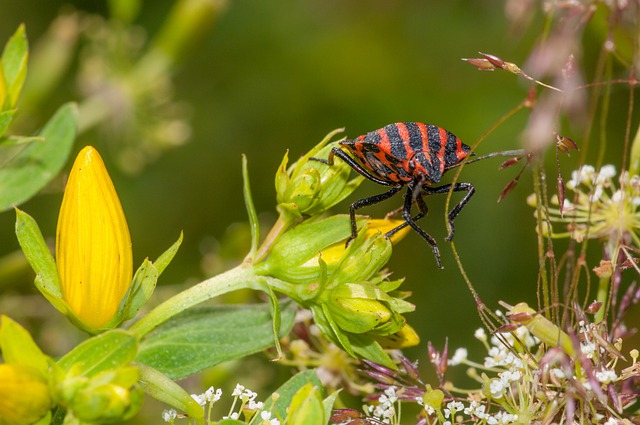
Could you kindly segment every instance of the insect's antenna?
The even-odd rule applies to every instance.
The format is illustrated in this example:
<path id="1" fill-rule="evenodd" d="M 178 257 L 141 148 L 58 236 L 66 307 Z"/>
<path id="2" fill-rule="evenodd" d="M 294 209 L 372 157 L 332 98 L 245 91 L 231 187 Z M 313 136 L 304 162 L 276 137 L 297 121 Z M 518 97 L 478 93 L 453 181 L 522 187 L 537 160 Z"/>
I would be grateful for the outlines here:
<path id="1" fill-rule="evenodd" d="M 447 170 L 457 167 L 463 164 L 463 163 L 468 164 L 482 160 L 490 158 L 499 157 L 513 157 L 518 160 L 527 155 L 527 152 L 523 149 L 519 149 L 515 150 L 508 150 L 490 153 L 482 156 L 467 160 L 466 162 L 460 162 L 453 165 L 447 168 Z"/>

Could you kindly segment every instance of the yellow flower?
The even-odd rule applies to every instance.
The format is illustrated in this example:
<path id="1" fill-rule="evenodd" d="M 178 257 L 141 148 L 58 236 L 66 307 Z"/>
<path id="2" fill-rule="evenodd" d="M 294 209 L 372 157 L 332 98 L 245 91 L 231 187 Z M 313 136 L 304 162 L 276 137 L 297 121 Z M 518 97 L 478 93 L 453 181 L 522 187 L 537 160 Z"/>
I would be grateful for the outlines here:
<path id="1" fill-rule="evenodd" d="M 131 242 L 126 220 L 117 194 L 100 155 L 93 147 L 87 146 L 78 155 L 72 168 L 65 191 L 58 220 L 56 249 L 57 265 L 60 281 L 62 297 L 72 311 L 85 326 L 95 329 L 108 323 L 114 316 L 131 283 L 133 273 Z"/>
<path id="2" fill-rule="evenodd" d="M 46 378 L 35 369 L 25 365 L 15 364 L 0 364 L 0 425 L 28 425 L 37 421 L 47 414 L 51 406 L 51 398 Z"/>
<path id="3" fill-rule="evenodd" d="M 384 234 L 406 222 L 404 220 L 388 219 L 368 219 L 367 224 L 366 237 L 369 238 L 378 233 Z M 333 264 L 337 263 L 344 253 L 346 248 L 344 242 L 341 241 L 322 250 L 322 260 L 328 264 Z M 394 244 L 398 242 L 408 234 L 411 228 L 406 226 L 395 233 L 390 237 L 390 241 Z M 315 256 L 307 261 L 305 265 L 311 264 L 316 265 L 318 261 L 319 256 Z"/>

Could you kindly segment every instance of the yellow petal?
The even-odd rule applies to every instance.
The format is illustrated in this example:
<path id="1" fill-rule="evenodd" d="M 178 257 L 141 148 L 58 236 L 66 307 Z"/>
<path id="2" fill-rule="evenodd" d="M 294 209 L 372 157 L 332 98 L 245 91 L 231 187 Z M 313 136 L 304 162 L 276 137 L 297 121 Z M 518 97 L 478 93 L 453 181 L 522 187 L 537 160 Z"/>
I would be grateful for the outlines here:
<path id="1" fill-rule="evenodd" d="M 78 155 L 72 168 L 65 191 L 58 221 L 56 251 L 57 263 L 63 298 L 79 319 L 89 327 L 96 328 L 108 322 L 114 315 L 131 282 L 132 276 L 132 257 L 130 236 L 123 210 L 110 177 L 98 152 L 92 146 L 87 146 Z"/>
<path id="2" fill-rule="evenodd" d="M 405 220 L 389 219 L 369 219 L 368 222 L 367 236 L 372 236 L 377 232 L 384 234 L 401 225 L 405 223 Z M 398 242 L 402 239 L 409 233 L 411 228 L 408 225 L 403 228 L 395 233 L 391 236 L 390 241 L 394 244 Z"/>

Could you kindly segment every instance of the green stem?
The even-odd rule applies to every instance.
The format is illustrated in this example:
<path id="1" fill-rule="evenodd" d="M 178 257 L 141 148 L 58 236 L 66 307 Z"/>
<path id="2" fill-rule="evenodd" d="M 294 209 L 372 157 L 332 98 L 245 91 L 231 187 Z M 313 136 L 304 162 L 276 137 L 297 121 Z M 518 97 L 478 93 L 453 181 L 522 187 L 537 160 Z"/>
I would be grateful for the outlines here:
<path id="1" fill-rule="evenodd" d="M 611 277 L 602 277 L 599 281 L 598 290 L 596 299 L 598 302 L 602 302 L 602 308 L 596 313 L 595 318 L 595 324 L 599 323 L 603 321 L 605 313 L 608 309 L 606 308 L 609 295 L 610 281 Z"/>
<path id="2" fill-rule="evenodd" d="M 131 326 L 130 330 L 136 337 L 141 338 L 162 323 L 176 315 L 195 305 L 207 300 L 226 293 L 242 289 L 249 289 L 260 290 L 264 289 L 263 279 L 255 275 L 253 268 L 243 264 L 219 275 L 210 278 L 184 291 L 177 294 L 156 307 L 137 322 Z"/>

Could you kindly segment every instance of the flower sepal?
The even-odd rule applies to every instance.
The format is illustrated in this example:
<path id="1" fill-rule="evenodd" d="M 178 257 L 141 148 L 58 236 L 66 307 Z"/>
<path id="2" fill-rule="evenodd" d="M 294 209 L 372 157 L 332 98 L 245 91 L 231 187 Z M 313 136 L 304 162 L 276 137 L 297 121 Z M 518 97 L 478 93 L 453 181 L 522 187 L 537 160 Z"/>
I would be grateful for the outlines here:
<path id="1" fill-rule="evenodd" d="M 330 217 L 318 220 L 306 220 L 284 233 L 277 241 L 271 249 L 268 258 L 263 262 L 255 265 L 257 274 L 270 275 L 293 284 L 304 284 L 319 279 L 324 267 L 328 273 L 332 272 L 345 249 L 345 242 L 351 233 L 348 215 L 335 215 Z M 364 223 L 365 219 L 358 219 L 359 226 Z M 320 263 L 320 257 L 324 263 L 323 267 Z"/>
<path id="2" fill-rule="evenodd" d="M 275 183 L 277 195 L 278 211 L 290 221 L 306 216 L 311 216 L 321 214 L 345 198 L 355 190 L 364 178 L 359 176 L 349 180 L 351 169 L 347 164 L 341 161 L 336 161 L 332 166 L 311 158 L 317 157 L 323 159 L 328 157 L 330 151 L 338 142 L 326 145 L 334 135 L 342 131 L 341 128 L 330 133 L 317 145 L 292 165 L 288 167 L 288 154 L 285 154 L 276 174 Z"/>
<path id="3" fill-rule="evenodd" d="M 183 240 L 182 231 L 177 241 L 153 262 L 148 259 L 145 259 L 134 275 L 128 290 L 121 302 L 116 313 L 110 322 L 109 322 L 100 329 L 111 329 L 116 327 L 122 322 L 133 318 L 141 307 L 145 304 L 154 292 L 158 278 L 171 261 L 177 252 Z"/>
<path id="4" fill-rule="evenodd" d="M 138 351 L 138 343 L 136 337 L 126 331 L 118 329 L 108 331 L 85 341 L 61 358 L 56 365 L 59 370 L 56 381 L 56 391 L 58 395 L 58 403 L 66 409 L 68 418 L 91 423 L 110 423 L 119 422 L 133 416 L 140 408 L 142 401 L 142 391 L 137 383 L 140 377 L 139 367 L 133 364 Z"/>
<path id="5" fill-rule="evenodd" d="M 393 369 L 397 368 L 384 350 L 383 346 L 394 346 L 394 341 L 404 341 L 413 346 L 418 340 L 417 335 L 409 328 L 405 328 L 406 322 L 401 313 L 413 311 L 414 306 L 402 299 L 408 294 L 395 292 L 402 280 L 390 282 L 386 280 L 387 274 L 380 272 L 391 252 L 391 242 L 381 233 L 377 231 L 372 234 L 365 230 L 359 233 L 357 238 L 343 251 L 333 270 L 322 277 L 314 296 L 303 303 L 313 312 L 315 322 L 325 336 L 352 356 L 369 360 Z"/>

